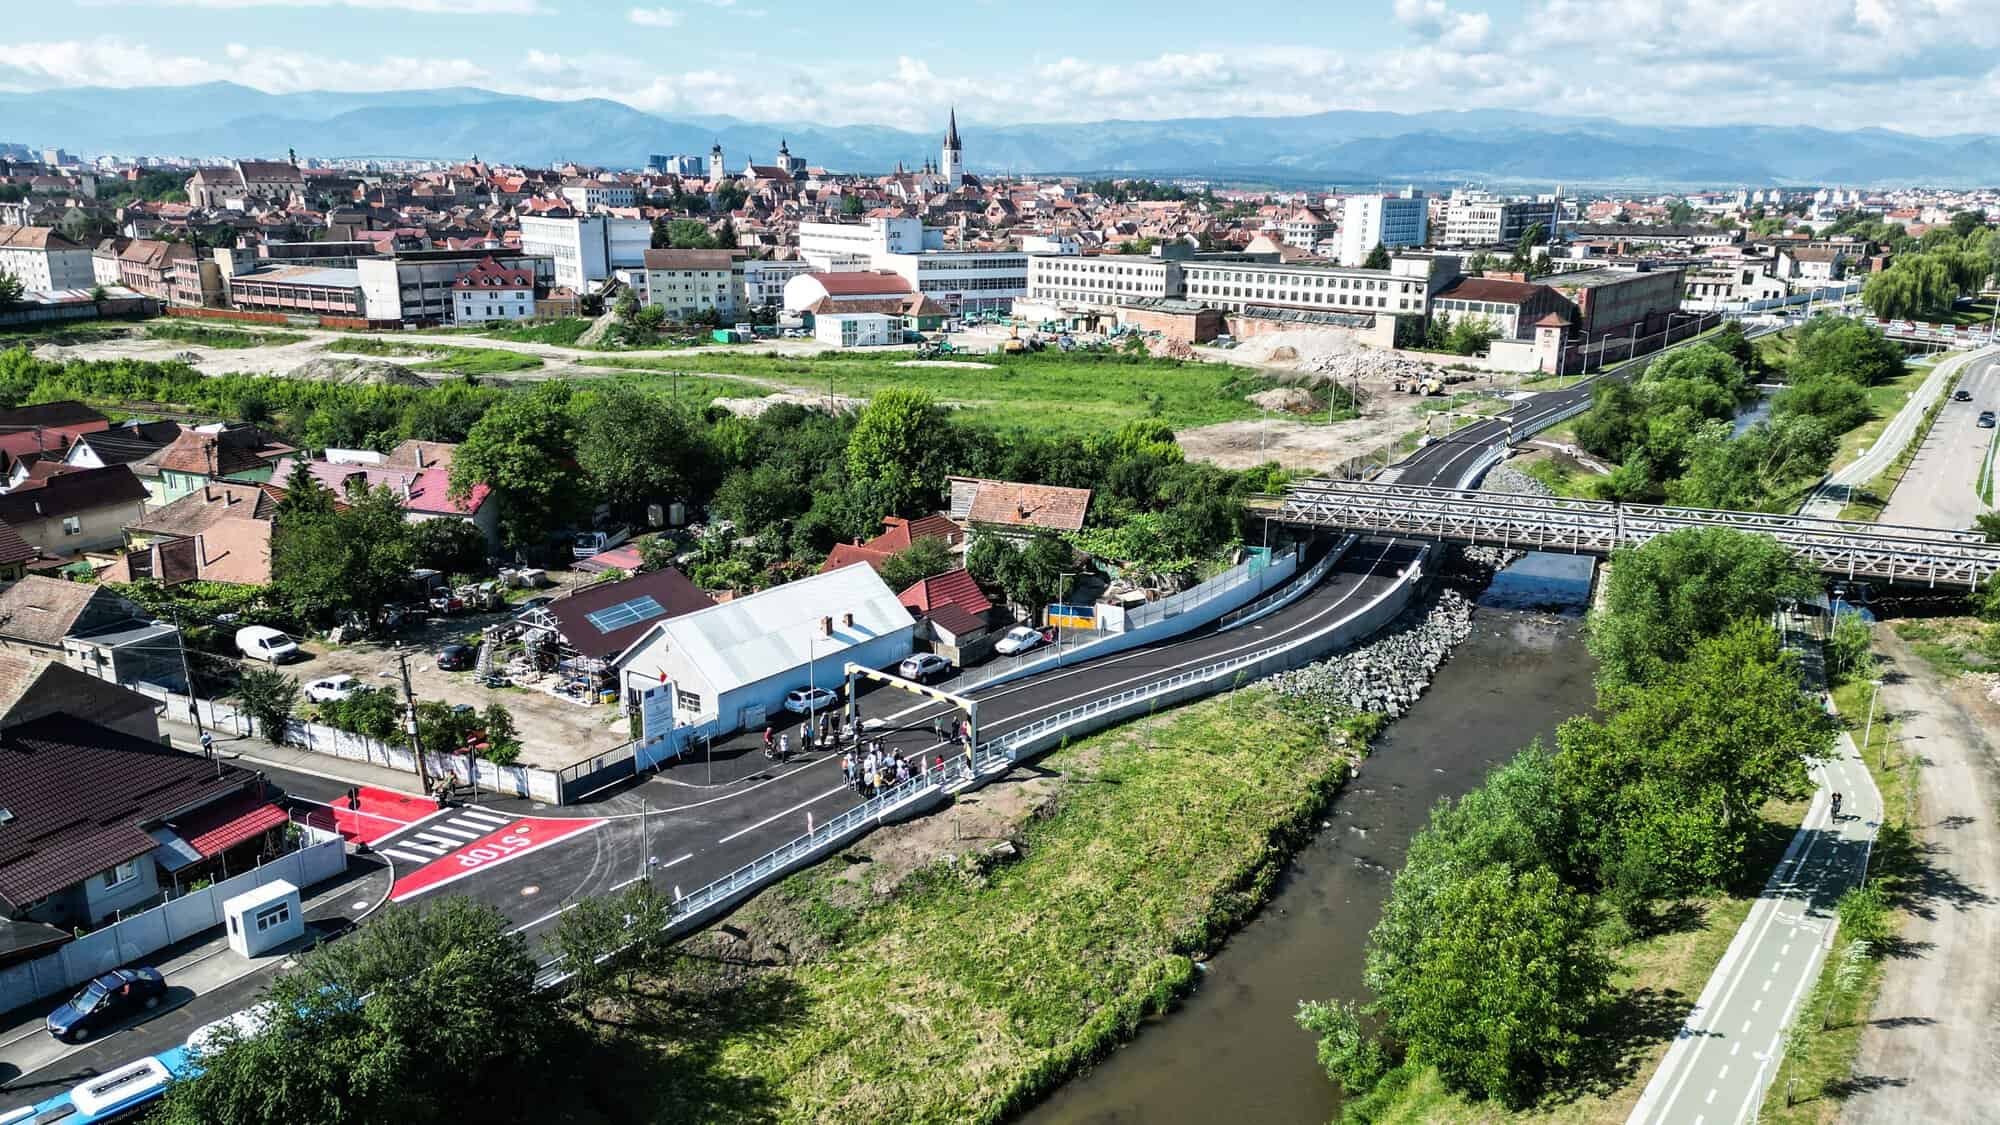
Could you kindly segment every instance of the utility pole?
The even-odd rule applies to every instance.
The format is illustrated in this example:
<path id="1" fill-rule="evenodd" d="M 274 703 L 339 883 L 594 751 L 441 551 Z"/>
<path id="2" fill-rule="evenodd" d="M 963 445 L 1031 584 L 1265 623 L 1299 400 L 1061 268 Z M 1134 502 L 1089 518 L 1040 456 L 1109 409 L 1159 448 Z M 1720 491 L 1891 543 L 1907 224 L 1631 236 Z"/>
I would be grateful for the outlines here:
<path id="1" fill-rule="evenodd" d="M 407 706 L 406 722 L 409 741 L 421 787 L 427 795 L 431 791 L 431 785 L 424 753 L 418 733 L 416 701 L 409 673 L 407 652 L 399 652 L 398 657 L 402 683 L 404 688 Z"/>
<path id="2" fill-rule="evenodd" d="M 213 756 L 212 740 L 206 731 L 199 712 L 198 700 L 195 694 L 195 686 L 187 653 L 185 634 L 182 629 L 177 609 L 171 613 L 176 631 L 176 637 L 185 680 L 192 718 L 204 753 Z"/>

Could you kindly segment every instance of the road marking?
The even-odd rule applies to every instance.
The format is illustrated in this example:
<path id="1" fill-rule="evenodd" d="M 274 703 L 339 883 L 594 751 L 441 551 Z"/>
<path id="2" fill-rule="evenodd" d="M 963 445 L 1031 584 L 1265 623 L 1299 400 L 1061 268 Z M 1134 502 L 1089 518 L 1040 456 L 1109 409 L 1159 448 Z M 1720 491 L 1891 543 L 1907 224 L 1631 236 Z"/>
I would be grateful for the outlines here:
<path id="1" fill-rule="evenodd" d="M 1742 1026 L 1740 1034 L 1747 1034 L 1752 1026 L 1752 1021 L 1746 1020 Z"/>
<path id="2" fill-rule="evenodd" d="M 1726 1064 L 1719 1069 L 1717 1076 L 1718 1081 L 1725 1079 L 1728 1073 L 1729 1068 Z"/>
<path id="3" fill-rule="evenodd" d="M 484 833 L 471 831 L 466 829 L 447 825 L 436 825 L 431 831 L 438 834 L 443 834 L 462 840 L 469 840 L 476 839 Z"/>
<path id="4" fill-rule="evenodd" d="M 379 853 L 400 861 L 419 865 L 429 862 L 431 857 L 403 852 L 392 849 L 379 849 Z"/>
<path id="5" fill-rule="evenodd" d="M 1730 1050 L 1730 1057 L 1735 1057 L 1740 1050 L 1742 1043 L 1739 1041 L 1732 1043 Z"/>
<path id="6" fill-rule="evenodd" d="M 852 787 L 843 784 L 806 800 L 720 839 L 717 844 L 725 844 L 782 818 L 790 815 L 832 796 L 848 791 Z"/>
<path id="7" fill-rule="evenodd" d="M 662 870 L 675 866 L 692 858 L 695 853 L 688 853 L 666 863 L 661 865 Z"/>
<path id="8" fill-rule="evenodd" d="M 1761 991 L 1768 992 L 1772 983 L 1770 979 L 1766 979 L 1761 986 Z"/>
<path id="9" fill-rule="evenodd" d="M 1716 1088 L 1711 1088 L 1707 1093 L 1704 1104 L 1711 1104 L 1714 1102 L 1717 1092 Z"/>
<path id="10" fill-rule="evenodd" d="M 601 826 L 605 821 L 597 818 L 545 818 L 524 817 L 508 820 L 505 825 L 479 840 L 456 848 L 452 856 L 429 863 L 396 881 L 391 890 L 391 901 L 402 902 L 437 889 L 472 875 L 481 873 L 575 835 Z"/>
<path id="11" fill-rule="evenodd" d="M 433 858 L 440 856 L 451 849 L 415 839 L 408 838 L 397 841 L 397 846 L 412 849 L 426 854 Z"/>
<path id="12" fill-rule="evenodd" d="M 462 811 L 460 816 L 465 819 L 490 823 L 496 826 L 511 822 L 512 818 L 488 809 L 478 808 L 467 808 Z"/>
<path id="13" fill-rule="evenodd" d="M 1753 1014 L 1761 1011 L 1762 1000 L 1760 999 L 1752 1003 L 1752 1009 Z"/>
<path id="14" fill-rule="evenodd" d="M 1789 942 L 1781 947 L 1781 956 L 1788 956 L 1791 946 Z"/>
<path id="15" fill-rule="evenodd" d="M 464 841 L 430 832 L 415 833 L 417 839 L 422 840 L 448 850 L 458 847 Z"/>

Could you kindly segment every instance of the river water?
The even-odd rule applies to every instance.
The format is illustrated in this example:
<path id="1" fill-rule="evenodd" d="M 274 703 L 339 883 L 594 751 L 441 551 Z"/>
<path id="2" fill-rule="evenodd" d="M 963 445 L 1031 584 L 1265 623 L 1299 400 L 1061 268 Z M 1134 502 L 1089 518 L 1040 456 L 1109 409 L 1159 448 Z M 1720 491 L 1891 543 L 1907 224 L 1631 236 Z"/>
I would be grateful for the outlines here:
<path id="1" fill-rule="evenodd" d="M 1271 903 L 1218 953 L 1198 991 L 1089 1073 L 1069 1083 L 1022 1119 L 1030 1125 L 1206 1125 L 1216 1122 L 1329 1122 L 1338 1110 L 1335 1092 L 1314 1059 L 1314 1041 L 1292 1021 L 1301 998 L 1365 999 L 1361 983 L 1364 945 L 1407 845 L 1439 798 L 1462 794 L 1532 738 L 1548 739 L 1561 720 L 1591 708 L 1593 666 L 1580 640 L 1580 612 L 1588 587 L 1588 561 L 1533 554 L 1503 574 L 1480 600 L 1472 634 L 1440 671 L 1430 691 L 1385 731 L 1363 769 L 1327 814 L 1325 829 L 1295 858 Z M 1574 602 L 1559 615 L 1512 607 L 1553 599 Z"/>

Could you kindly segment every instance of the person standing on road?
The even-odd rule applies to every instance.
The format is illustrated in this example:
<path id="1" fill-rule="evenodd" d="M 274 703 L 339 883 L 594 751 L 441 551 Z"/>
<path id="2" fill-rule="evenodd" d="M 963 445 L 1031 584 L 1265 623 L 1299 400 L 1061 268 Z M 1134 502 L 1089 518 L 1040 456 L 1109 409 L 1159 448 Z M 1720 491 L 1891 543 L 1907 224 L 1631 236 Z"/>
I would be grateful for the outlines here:
<path id="1" fill-rule="evenodd" d="M 789 753 L 789 733 L 779 735 L 777 755 L 780 762 L 788 761 Z"/>
<path id="2" fill-rule="evenodd" d="M 854 763 L 851 753 L 842 754 L 841 767 L 845 783 L 851 786 L 853 785 Z"/>

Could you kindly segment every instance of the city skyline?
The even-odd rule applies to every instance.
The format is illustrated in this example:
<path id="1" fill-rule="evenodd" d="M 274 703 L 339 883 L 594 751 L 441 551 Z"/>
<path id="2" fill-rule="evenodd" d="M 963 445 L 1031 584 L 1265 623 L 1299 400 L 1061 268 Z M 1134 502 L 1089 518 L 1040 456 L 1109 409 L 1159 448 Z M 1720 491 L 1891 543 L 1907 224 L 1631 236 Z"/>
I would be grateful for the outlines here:
<path id="1" fill-rule="evenodd" d="M 668 117 L 726 116 L 758 122 L 934 128 L 941 105 L 956 104 L 966 125 L 1309 114 L 1333 110 L 1501 109 L 1649 124 L 1811 124 L 1842 130 L 1878 127 L 1929 135 L 1976 132 L 2000 86 L 2000 31 L 1963 0 L 1864 0 L 1836 5 L 1787 0 L 1754 8 L 1703 0 L 1664 9 L 1633 0 L 1397 0 L 1303 26 L 1284 4 L 1238 5 L 1227 25 L 1180 38 L 1170 50 L 1133 36 L 1085 34 L 1068 10 L 1038 1 L 956 9 L 949 24 L 913 4 L 880 9 L 866 22 L 836 20 L 787 0 L 677 0 L 618 4 L 596 0 L 63 0 L 11 13 L 9 44 L 0 44 L 0 92 L 235 82 L 268 92 L 420 90 L 463 85 L 557 100 L 605 98 Z M 1091 7 L 1093 28 L 1155 27 L 1179 13 L 1197 28 L 1201 13 L 1117 0 Z"/>

